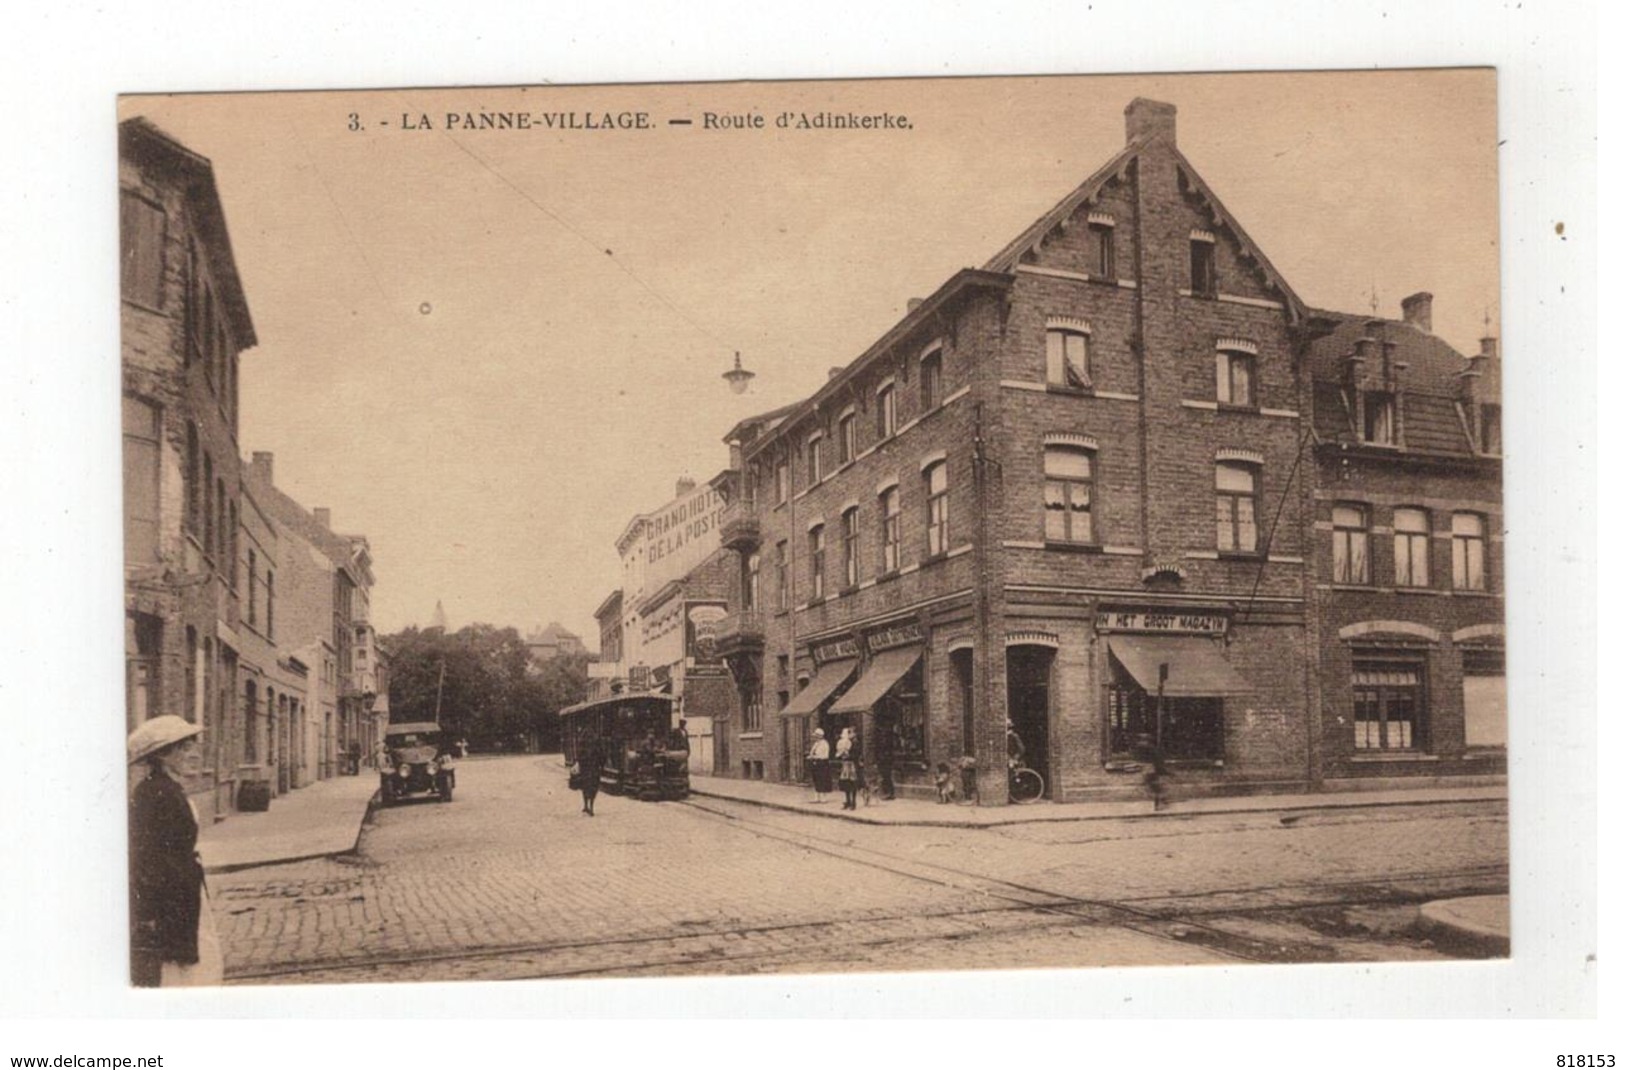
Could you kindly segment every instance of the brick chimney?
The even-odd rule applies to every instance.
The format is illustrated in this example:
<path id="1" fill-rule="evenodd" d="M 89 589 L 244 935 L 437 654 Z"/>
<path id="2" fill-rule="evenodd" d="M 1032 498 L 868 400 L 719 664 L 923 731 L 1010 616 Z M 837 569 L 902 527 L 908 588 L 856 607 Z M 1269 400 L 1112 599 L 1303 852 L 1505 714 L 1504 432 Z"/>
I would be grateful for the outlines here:
<path id="1" fill-rule="evenodd" d="M 695 490 L 697 485 L 694 479 L 684 475 L 677 480 L 675 488 L 675 497 L 681 498 L 691 493 Z"/>
<path id="2" fill-rule="evenodd" d="M 251 464 L 251 469 L 254 474 L 268 484 L 274 484 L 273 473 L 273 467 L 274 453 L 267 451 L 256 451 L 252 453 Z"/>
<path id="3" fill-rule="evenodd" d="M 924 298 L 914 297 L 907 300 L 907 311 L 911 313 L 924 304 Z"/>
<path id="4" fill-rule="evenodd" d="M 331 530 L 331 512 L 329 508 L 325 507 L 314 507 L 312 512 L 316 521 L 324 528 Z"/>
<path id="5" fill-rule="evenodd" d="M 1431 320 L 1431 310 L 1433 295 L 1427 292 L 1418 292 L 1403 299 L 1402 304 L 1403 321 L 1407 324 L 1413 326 L 1426 333 L 1432 333 Z"/>
<path id="6" fill-rule="evenodd" d="M 1495 360 L 1498 356 L 1498 340 L 1492 336 L 1487 336 L 1480 339 L 1481 346 L 1481 350 L 1479 355 L 1487 360 Z"/>
<path id="7" fill-rule="evenodd" d="M 1127 141 L 1131 143 L 1150 140 L 1154 138 L 1164 138 L 1171 146 L 1176 143 L 1175 131 L 1177 110 L 1174 105 L 1145 98 L 1136 97 L 1125 109 Z"/>

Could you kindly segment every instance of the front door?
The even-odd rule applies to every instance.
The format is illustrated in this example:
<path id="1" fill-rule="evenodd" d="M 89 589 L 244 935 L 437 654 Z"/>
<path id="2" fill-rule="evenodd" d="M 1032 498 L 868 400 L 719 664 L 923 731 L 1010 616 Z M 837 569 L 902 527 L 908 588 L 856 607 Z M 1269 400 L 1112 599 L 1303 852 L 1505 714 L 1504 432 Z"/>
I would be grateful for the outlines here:
<path id="1" fill-rule="evenodd" d="M 1053 797 L 1053 779 L 1049 758 L 1050 680 L 1054 651 L 1048 647 L 1032 646 L 1012 646 L 1007 649 L 1007 703 L 1008 716 L 1020 738 L 1024 751 L 1023 763 L 1038 772 L 1045 780 L 1045 797 Z"/>

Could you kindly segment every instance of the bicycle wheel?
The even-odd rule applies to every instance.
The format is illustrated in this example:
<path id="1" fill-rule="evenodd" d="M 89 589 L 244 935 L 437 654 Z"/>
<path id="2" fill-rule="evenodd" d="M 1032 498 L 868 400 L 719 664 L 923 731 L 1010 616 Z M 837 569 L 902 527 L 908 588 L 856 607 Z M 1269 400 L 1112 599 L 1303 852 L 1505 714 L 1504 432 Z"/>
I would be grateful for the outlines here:
<path id="1" fill-rule="evenodd" d="M 1029 768 L 1021 768 L 1014 771 L 1011 777 L 1010 795 L 1011 801 L 1020 804 L 1030 803 L 1043 796 L 1044 782 L 1040 774 Z"/>

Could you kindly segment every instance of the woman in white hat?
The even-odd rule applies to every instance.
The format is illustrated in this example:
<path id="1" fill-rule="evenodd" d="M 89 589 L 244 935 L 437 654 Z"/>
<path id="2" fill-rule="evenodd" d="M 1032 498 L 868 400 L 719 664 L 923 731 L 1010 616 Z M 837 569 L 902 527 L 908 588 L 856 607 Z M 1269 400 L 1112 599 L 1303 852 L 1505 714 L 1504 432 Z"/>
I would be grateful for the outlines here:
<path id="1" fill-rule="evenodd" d="M 144 987 L 219 984 L 223 979 L 223 964 L 204 885 L 203 869 L 196 852 L 199 822 L 183 787 L 183 779 L 197 762 L 200 727 L 172 714 L 149 719 L 127 737 L 128 764 L 145 763 L 148 774 L 134 788 L 130 805 L 130 911 L 132 942 L 132 984 Z"/>
<path id="2" fill-rule="evenodd" d="M 813 783 L 814 797 L 811 801 L 815 803 L 823 803 L 827 794 L 832 790 L 830 763 L 830 747 L 822 729 L 815 728 L 812 733 L 813 741 L 807 756 L 808 766 Z"/>

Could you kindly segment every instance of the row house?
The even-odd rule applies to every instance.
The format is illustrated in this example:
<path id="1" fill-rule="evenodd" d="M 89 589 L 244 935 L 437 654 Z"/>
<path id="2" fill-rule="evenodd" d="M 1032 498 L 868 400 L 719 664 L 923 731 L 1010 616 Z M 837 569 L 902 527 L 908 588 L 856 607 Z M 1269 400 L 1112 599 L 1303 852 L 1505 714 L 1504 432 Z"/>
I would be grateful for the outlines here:
<path id="1" fill-rule="evenodd" d="M 293 727 L 280 780 L 294 787 L 339 773 L 349 753 L 368 754 L 380 735 L 378 697 L 387 694 L 387 678 L 380 684 L 377 671 L 378 649 L 369 609 L 373 578 L 369 544 L 364 536 L 335 533 L 328 508 L 307 509 L 276 486 L 273 453 L 258 451 L 244 471 L 245 481 L 275 524 L 285 552 L 281 555 L 280 594 L 283 643 L 310 668 L 311 680 L 305 718 Z"/>
<path id="2" fill-rule="evenodd" d="M 736 555 L 722 549 L 720 533 L 725 494 L 714 482 L 703 486 L 686 477 L 677 482 L 673 499 L 653 512 L 633 517 L 617 540 L 623 584 L 594 611 L 600 628 L 600 656 L 589 669 L 595 698 L 621 692 L 651 691 L 673 695 L 676 715 L 688 721 L 691 769 L 698 774 L 729 769 L 733 760 L 728 747 L 738 720 L 738 692 L 718 648 L 718 631 L 738 603 Z"/>
<path id="3" fill-rule="evenodd" d="M 238 703 L 240 666 L 245 644 L 241 620 L 245 591 L 243 516 L 245 505 L 237 456 L 239 354 L 257 344 L 211 164 L 143 119 L 119 124 L 120 257 L 127 731 L 151 716 L 173 712 L 202 725 L 202 771 L 187 787 L 203 821 L 232 810 L 243 774 L 247 722 Z"/>
<path id="4" fill-rule="evenodd" d="M 1485 337 L 1478 354 L 1466 358 L 1432 333 L 1432 296 L 1421 292 L 1404 300 L 1402 320 L 1321 313 L 1325 334 L 1313 344 L 1314 544 L 1313 582 L 1318 638 L 1320 752 L 1317 772 L 1329 782 L 1358 777 L 1500 775 L 1505 773 L 1506 715 L 1500 372 L 1496 339 Z"/>
<path id="5" fill-rule="evenodd" d="M 141 117 L 119 124 L 121 355 L 124 480 L 127 731 L 151 716 L 175 713 L 202 725 L 202 768 L 187 789 L 203 820 L 218 819 L 239 806 L 250 785 L 256 798 L 288 791 L 334 771 L 347 714 L 354 720 L 365 707 L 365 682 L 346 681 L 351 659 L 374 646 L 364 607 L 372 581 L 365 539 L 336 535 L 272 485 L 268 454 L 261 479 L 239 459 L 239 355 L 257 342 L 210 163 Z M 321 591 L 311 592 L 311 572 L 322 572 Z"/>
<path id="6" fill-rule="evenodd" d="M 1156 743 L 1192 792 L 1301 788 L 1320 779 L 1323 760 L 1351 764 L 1365 729 L 1329 730 L 1370 720 L 1343 701 L 1319 700 L 1327 672 L 1360 710 L 1387 709 L 1389 658 L 1347 660 L 1365 641 L 1336 645 L 1315 617 L 1327 607 L 1322 577 L 1334 502 L 1322 491 L 1336 443 L 1323 432 L 1321 367 L 1338 363 L 1347 324 L 1307 308 L 1177 147 L 1174 107 L 1138 98 L 1126 109 L 1126 147 L 980 268 L 959 271 L 807 400 L 741 423 L 730 432 L 721 540 L 735 558 L 739 604 L 718 635 L 743 710 L 756 708 L 717 744 L 729 773 L 799 780 L 813 729 L 856 728 L 871 764 L 888 767 L 901 792 L 927 793 L 937 764 L 974 768 L 981 802 L 1004 802 L 1008 730 L 1014 730 L 1053 800 L 1099 799 L 1137 790 L 1136 755 Z M 1371 507 L 1385 502 L 1380 465 L 1433 465 L 1421 428 L 1440 415 L 1424 395 L 1484 392 L 1483 377 L 1428 374 L 1408 392 L 1391 387 L 1397 428 L 1410 416 L 1417 447 L 1400 461 L 1385 453 L 1366 472 Z M 1430 538 L 1495 568 L 1488 535 L 1498 510 L 1482 507 L 1479 551 L 1460 527 L 1491 481 L 1475 468 L 1474 489 L 1428 496 Z M 1499 607 L 1486 604 L 1438 645 L 1484 645 Z M 1461 718 L 1439 715 L 1430 737 L 1452 754 L 1460 752 Z M 1442 688 L 1463 671 L 1459 658 L 1436 670 Z M 1375 418 L 1349 409 L 1342 417 L 1354 434 Z M 1354 374 L 1383 377 L 1391 366 L 1371 358 Z M 1383 615 L 1348 603 L 1362 628 Z M 1484 467 L 1472 449 L 1455 458 Z"/>

